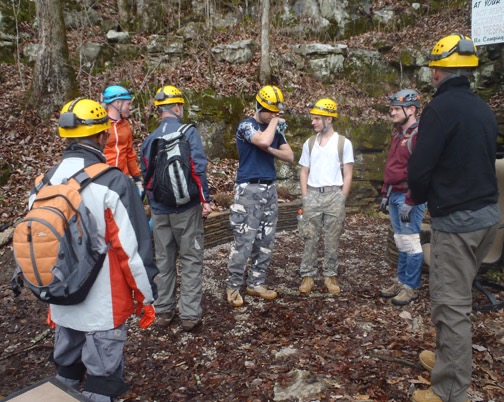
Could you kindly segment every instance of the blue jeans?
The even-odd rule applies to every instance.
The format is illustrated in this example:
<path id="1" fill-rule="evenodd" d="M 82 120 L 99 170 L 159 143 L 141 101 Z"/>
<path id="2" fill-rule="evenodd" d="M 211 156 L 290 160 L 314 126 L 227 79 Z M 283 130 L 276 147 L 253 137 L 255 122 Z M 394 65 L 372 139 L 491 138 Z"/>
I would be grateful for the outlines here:
<path id="1" fill-rule="evenodd" d="M 410 222 L 402 222 L 400 216 L 399 210 L 405 202 L 406 193 L 391 192 L 389 199 L 389 210 L 391 223 L 393 227 L 394 234 L 401 235 L 420 234 L 422 221 L 426 206 L 423 204 L 413 206 L 410 215 Z M 401 283 L 415 289 L 419 288 L 421 284 L 421 277 L 423 258 L 423 253 L 409 253 L 399 250 L 397 273 L 398 278 Z"/>

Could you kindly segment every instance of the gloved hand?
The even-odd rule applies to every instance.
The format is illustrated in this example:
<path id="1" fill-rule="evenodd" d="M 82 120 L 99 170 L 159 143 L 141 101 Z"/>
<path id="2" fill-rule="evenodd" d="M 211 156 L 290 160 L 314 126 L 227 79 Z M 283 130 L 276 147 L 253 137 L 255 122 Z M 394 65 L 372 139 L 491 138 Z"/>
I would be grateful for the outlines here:
<path id="1" fill-rule="evenodd" d="M 137 315 L 140 315 L 143 306 L 143 314 L 138 324 L 142 329 L 146 329 L 147 328 L 154 322 L 155 318 L 155 310 L 153 305 L 137 305 Z M 140 314 L 139 311 L 139 306 L 140 308 Z"/>
<path id="2" fill-rule="evenodd" d="M 379 209 L 382 213 L 388 214 L 387 206 L 389 201 L 388 197 L 383 197 L 380 204 Z"/>
<path id="3" fill-rule="evenodd" d="M 410 222 L 410 216 L 413 206 L 404 203 L 401 207 L 399 211 L 402 223 L 403 222 Z"/>
<path id="4" fill-rule="evenodd" d="M 55 329 L 56 324 L 52 321 L 50 305 L 48 308 L 48 312 L 46 320 L 47 325 L 53 330 Z"/>

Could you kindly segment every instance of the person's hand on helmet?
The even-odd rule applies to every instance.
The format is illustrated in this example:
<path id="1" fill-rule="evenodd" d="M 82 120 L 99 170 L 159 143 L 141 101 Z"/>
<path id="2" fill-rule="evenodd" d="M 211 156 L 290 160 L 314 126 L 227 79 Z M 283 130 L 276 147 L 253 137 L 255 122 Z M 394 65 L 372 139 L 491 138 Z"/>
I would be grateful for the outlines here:
<path id="1" fill-rule="evenodd" d="M 413 206 L 404 203 L 401 207 L 399 211 L 401 220 L 403 222 L 410 222 L 410 216 Z"/>
<path id="2" fill-rule="evenodd" d="M 380 203 L 379 210 L 383 213 L 387 214 L 388 213 L 387 206 L 389 201 L 388 197 L 383 197 Z"/>

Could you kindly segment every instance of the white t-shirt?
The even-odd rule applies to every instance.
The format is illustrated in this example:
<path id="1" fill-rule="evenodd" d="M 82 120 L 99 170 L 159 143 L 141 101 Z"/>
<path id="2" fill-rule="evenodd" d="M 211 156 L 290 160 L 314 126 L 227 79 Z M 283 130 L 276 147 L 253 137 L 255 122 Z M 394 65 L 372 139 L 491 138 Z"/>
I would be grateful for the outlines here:
<path id="1" fill-rule="evenodd" d="M 329 142 L 322 147 L 319 144 L 318 133 L 310 156 L 308 140 L 304 143 L 299 164 L 310 169 L 308 179 L 308 185 L 313 187 L 336 186 L 343 186 L 343 180 L 338 153 L 338 145 L 339 135 L 335 132 L 330 139 Z M 353 147 L 351 141 L 345 138 L 343 150 L 343 164 L 354 163 Z"/>

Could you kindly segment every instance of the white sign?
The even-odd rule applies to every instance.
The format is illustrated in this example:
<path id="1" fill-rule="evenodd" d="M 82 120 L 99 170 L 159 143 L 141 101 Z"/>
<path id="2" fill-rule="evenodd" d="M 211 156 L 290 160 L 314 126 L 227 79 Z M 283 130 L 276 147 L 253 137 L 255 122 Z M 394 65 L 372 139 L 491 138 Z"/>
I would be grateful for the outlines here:
<path id="1" fill-rule="evenodd" d="M 504 0 L 472 0 L 472 32 L 471 37 L 476 46 L 478 46 L 504 42 Z"/>

